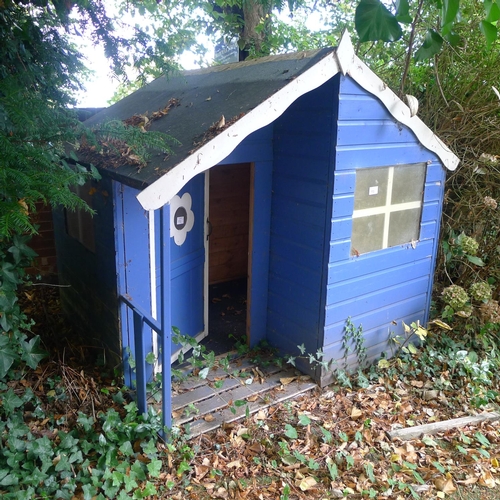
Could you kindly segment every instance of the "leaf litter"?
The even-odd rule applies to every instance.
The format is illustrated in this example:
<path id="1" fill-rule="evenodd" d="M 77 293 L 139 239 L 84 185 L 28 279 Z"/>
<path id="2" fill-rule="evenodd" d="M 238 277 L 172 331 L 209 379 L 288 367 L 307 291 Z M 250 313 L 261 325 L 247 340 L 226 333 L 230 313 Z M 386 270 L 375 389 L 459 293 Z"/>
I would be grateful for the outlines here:
<path id="1" fill-rule="evenodd" d="M 461 485 L 495 489 L 500 483 L 500 425 L 498 421 L 486 421 L 409 440 L 390 439 L 388 433 L 397 429 L 439 422 L 477 413 L 470 405 L 467 391 L 438 391 L 428 398 L 431 383 L 404 374 L 380 370 L 380 377 L 367 387 L 352 389 L 334 385 L 266 408 L 246 419 L 229 424 L 186 442 L 179 436 L 171 444 L 158 441 L 156 446 L 161 465 L 154 477 L 148 478 L 157 485 L 157 492 L 147 498 L 282 500 L 349 498 L 402 499 L 411 498 L 447 498 Z M 95 417 L 112 408 L 123 414 L 126 401 L 109 396 L 119 390 L 94 367 L 82 367 L 75 347 L 65 362 L 49 361 L 9 385 L 15 395 L 29 386 L 52 414 L 50 421 L 64 421 L 69 432 L 79 412 Z M 34 435 L 57 441 L 62 430 L 55 431 L 47 418 L 37 418 L 35 408 L 25 410 L 25 421 Z M 140 453 L 142 443 L 136 442 L 133 447 L 138 460 L 150 460 Z M 4 400 L 2 404 L 16 404 L 15 396 Z M 67 398 L 57 398 L 63 392 Z"/>

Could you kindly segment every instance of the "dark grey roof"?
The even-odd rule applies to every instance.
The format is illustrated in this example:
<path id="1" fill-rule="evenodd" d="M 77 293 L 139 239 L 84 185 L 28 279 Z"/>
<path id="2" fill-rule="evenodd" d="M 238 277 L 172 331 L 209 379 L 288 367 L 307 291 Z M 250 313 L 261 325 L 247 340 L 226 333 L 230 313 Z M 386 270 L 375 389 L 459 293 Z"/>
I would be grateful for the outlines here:
<path id="1" fill-rule="evenodd" d="M 114 166 L 93 162 L 97 167 L 108 172 L 110 176 L 136 187 L 144 187 L 152 183 L 192 154 L 195 144 L 200 141 L 212 125 L 218 122 L 223 115 L 227 122 L 246 114 L 292 81 L 335 49 L 327 48 L 320 50 L 273 56 L 198 70 L 182 72 L 181 74 L 161 77 L 88 119 L 85 123 L 88 127 L 107 120 L 125 120 L 135 115 L 151 114 L 164 108 L 173 99 L 179 100 L 179 105 L 171 108 L 167 114 L 151 123 L 150 130 L 160 131 L 178 140 L 181 144 L 173 147 L 173 153 L 167 157 L 163 154 L 155 154 L 142 169 L 129 165 Z"/>

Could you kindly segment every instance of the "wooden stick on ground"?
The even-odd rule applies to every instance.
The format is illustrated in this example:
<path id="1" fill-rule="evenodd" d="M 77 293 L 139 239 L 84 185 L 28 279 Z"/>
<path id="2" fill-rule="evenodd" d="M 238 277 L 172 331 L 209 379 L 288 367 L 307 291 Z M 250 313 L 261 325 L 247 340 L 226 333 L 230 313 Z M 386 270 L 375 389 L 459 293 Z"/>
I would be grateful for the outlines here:
<path id="1" fill-rule="evenodd" d="M 404 440 L 409 440 L 418 438 L 425 434 L 433 434 L 454 428 L 463 427 L 467 425 L 474 425 L 484 421 L 492 421 L 500 419 L 500 413 L 494 412 L 484 413 L 475 416 L 452 419 L 450 420 L 400 429 L 392 431 L 387 433 L 389 438 L 393 440 L 397 438 Z"/>

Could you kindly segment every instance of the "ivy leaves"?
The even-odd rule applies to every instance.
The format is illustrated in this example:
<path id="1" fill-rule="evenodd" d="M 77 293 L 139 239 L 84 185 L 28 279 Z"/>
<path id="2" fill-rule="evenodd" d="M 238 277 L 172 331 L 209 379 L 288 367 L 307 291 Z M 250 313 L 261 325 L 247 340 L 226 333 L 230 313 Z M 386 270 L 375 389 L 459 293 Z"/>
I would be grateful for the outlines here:
<path id="1" fill-rule="evenodd" d="M 403 24 L 412 24 L 412 31 L 420 17 L 424 4 L 424 0 L 410 4 L 408 0 L 398 0 L 394 11 L 389 10 L 384 3 L 379 0 L 360 0 L 357 6 L 355 14 L 355 26 L 361 42 L 376 41 L 392 42 L 401 38 L 403 34 Z M 425 34 L 422 43 L 415 53 L 416 62 L 429 59 L 440 52 L 445 41 L 454 46 L 460 42 L 460 38 L 454 31 L 454 27 L 460 20 L 460 0 L 433 0 L 424 8 L 432 8 L 438 12 L 440 29 L 429 28 Z M 500 7 L 496 0 L 484 0 L 484 18 L 480 23 L 479 27 L 485 39 L 488 50 L 498 38 L 497 20 L 500 20 Z"/>
<path id="2" fill-rule="evenodd" d="M 355 27 L 361 42 L 382 40 L 380 41 L 390 42 L 398 40 L 402 35 L 402 29 L 396 17 L 378 0 L 361 0 L 356 8 L 355 19 Z"/>

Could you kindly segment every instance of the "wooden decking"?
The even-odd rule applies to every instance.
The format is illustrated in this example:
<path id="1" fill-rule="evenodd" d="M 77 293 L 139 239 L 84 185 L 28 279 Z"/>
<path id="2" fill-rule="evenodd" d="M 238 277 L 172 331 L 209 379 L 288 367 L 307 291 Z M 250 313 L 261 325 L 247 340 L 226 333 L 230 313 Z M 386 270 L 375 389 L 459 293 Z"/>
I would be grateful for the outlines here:
<path id="1" fill-rule="evenodd" d="M 228 370 L 218 368 L 210 371 L 206 379 L 190 377 L 179 383 L 173 383 L 172 390 L 173 426 L 185 426 L 191 438 L 218 428 L 225 423 L 229 423 L 255 413 L 267 407 L 318 387 L 310 378 L 291 368 L 280 368 L 269 361 L 256 363 L 245 357 L 231 361 Z"/>

